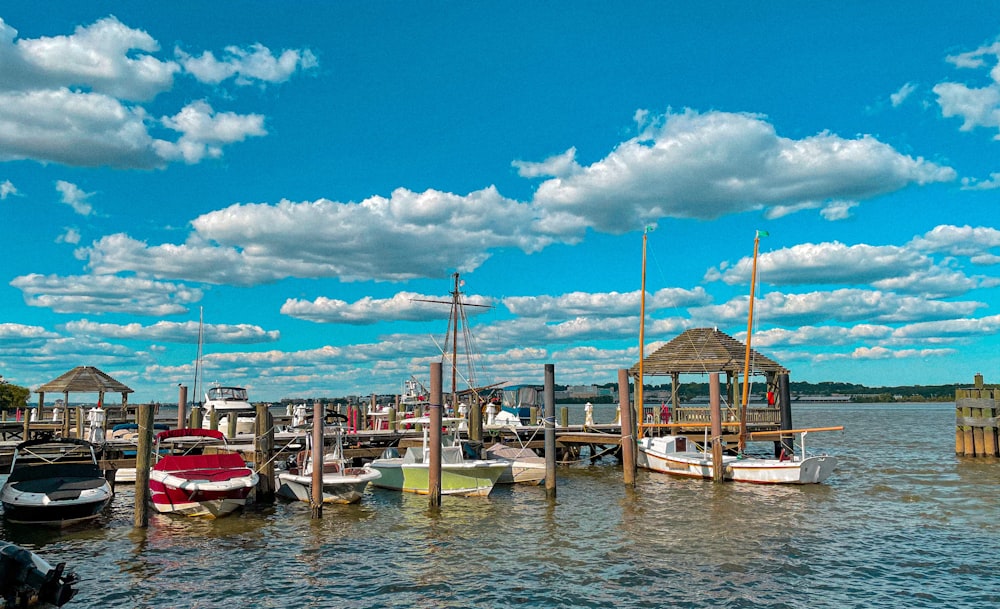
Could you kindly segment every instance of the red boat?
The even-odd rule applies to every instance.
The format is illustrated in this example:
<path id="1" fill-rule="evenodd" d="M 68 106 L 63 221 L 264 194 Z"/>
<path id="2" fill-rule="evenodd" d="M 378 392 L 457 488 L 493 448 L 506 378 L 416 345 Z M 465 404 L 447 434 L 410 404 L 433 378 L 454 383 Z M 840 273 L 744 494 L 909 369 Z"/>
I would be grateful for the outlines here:
<path id="1" fill-rule="evenodd" d="M 183 428 L 158 433 L 153 453 L 160 456 L 150 472 L 149 484 L 153 506 L 158 512 L 215 518 L 229 514 L 245 505 L 259 478 L 253 470 L 248 468 L 241 455 L 228 449 L 225 437 L 221 432 L 209 429 Z"/>

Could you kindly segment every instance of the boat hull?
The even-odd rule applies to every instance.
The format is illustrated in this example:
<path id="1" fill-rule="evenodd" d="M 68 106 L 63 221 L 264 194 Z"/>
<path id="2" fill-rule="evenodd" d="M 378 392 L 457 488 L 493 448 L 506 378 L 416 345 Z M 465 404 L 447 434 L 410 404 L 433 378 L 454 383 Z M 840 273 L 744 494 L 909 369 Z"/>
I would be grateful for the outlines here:
<path id="1" fill-rule="evenodd" d="M 246 467 L 239 455 L 224 453 L 220 454 L 163 457 L 150 472 L 149 486 L 151 499 L 154 509 L 161 513 L 173 513 L 196 517 L 216 518 L 230 514 L 248 503 L 250 494 L 259 480 L 258 475 Z"/>
<path id="2" fill-rule="evenodd" d="M 804 459 L 797 457 L 792 459 L 740 458 L 730 455 L 723 455 L 723 479 L 732 481 L 765 484 L 814 484 L 824 482 L 833 472 L 838 464 L 834 456 L 815 456 Z M 710 454 L 693 451 L 678 451 L 672 450 L 677 444 L 678 437 L 671 436 L 658 438 L 644 438 L 638 443 L 637 466 L 656 472 L 679 476 L 709 479 L 714 478 L 714 465 Z"/>
<path id="3" fill-rule="evenodd" d="M 70 479 L 62 479 L 59 487 L 48 490 L 36 489 L 31 483 L 41 481 L 30 481 L 18 482 L 6 485 L 0 493 L 5 518 L 10 522 L 22 524 L 31 524 L 49 527 L 63 527 L 97 518 L 111 501 L 113 495 L 110 485 L 106 480 L 94 478 Z"/>
<path id="4" fill-rule="evenodd" d="M 441 495 L 472 496 L 485 496 L 489 495 L 497 481 L 508 467 L 506 463 L 485 460 L 460 463 L 443 463 L 441 467 Z M 429 466 L 425 463 L 404 463 L 402 458 L 376 459 L 370 466 L 381 474 L 380 478 L 371 483 L 376 487 L 419 494 L 429 494 Z"/>
<path id="5" fill-rule="evenodd" d="M 382 476 L 378 471 L 367 468 L 347 468 L 343 473 L 329 474 L 324 474 L 322 498 L 324 504 L 347 504 L 359 502 L 370 482 Z M 278 495 L 289 499 L 307 502 L 311 502 L 312 476 L 307 474 L 300 475 L 285 472 L 278 475 L 279 486 L 276 492 Z"/>

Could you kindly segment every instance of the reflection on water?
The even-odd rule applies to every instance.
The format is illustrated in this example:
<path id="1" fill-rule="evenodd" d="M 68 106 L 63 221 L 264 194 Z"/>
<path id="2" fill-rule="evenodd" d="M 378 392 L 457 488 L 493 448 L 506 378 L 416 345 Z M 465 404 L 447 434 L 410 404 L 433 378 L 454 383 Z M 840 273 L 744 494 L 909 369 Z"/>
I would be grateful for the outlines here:
<path id="1" fill-rule="evenodd" d="M 799 487 L 722 484 L 640 472 L 635 489 L 625 489 L 619 465 L 609 458 L 559 469 L 557 495 L 551 502 L 542 486 L 496 488 L 489 498 L 443 497 L 440 511 L 430 510 L 428 497 L 371 489 L 359 504 L 324 507 L 322 520 L 311 520 L 309 505 L 299 501 L 256 507 L 213 522 L 152 513 L 148 529 L 133 529 L 132 490 L 123 486 L 98 526 L 57 532 L 4 526 L 4 538 L 38 551 L 50 562 L 64 561 L 85 580 L 71 606 L 156 607 L 530 607 L 985 607 L 1000 604 L 995 555 L 1000 543 L 1000 514 L 996 498 L 1000 482 L 1000 462 L 955 458 L 953 404 L 916 405 L 796 405 L 796 426 L 848 425 L 844 432 L 809 435 L 809 448 L 838 455 L 841 466 L 826 484 Z"/>

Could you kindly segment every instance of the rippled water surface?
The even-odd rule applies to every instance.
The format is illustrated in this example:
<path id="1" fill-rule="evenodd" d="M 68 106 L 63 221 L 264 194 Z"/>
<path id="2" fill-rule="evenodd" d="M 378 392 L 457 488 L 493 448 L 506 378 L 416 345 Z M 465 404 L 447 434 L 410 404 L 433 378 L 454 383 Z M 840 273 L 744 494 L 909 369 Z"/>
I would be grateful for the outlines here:
<path id="1" fill-rule="evenodd" d="M 954 456 L 954 404 L 901 405 L 796 405 L 795 427 L 845 424 L 846 431 L 808 435 L 809 448 L 839 456 L 839 469 L 825 484 L 800 487 L 717 484 L 640 472 L 635 490 L 625 488 L 619 465 L 611 458 L 559 468 L 557 497 L 550 502 L 543 487 L 497 487 L 489 498 L 444 498 L 440 513 L 428 511 L 428 498 L 373 489 L 355 506 L 326 506 L 321 520 L 311 520 L 307 504 L 276 503 L 212 522 L 153 514 L 148 529 L 132 528 L 133 493 L 123 486 L 99 527 L 59 532 L 36 531 L 4 524 L 3 538 L 37 551 L 52 563 L 63 561 L 82 578 L 70 607 L 200 608 L 215 607 L 760 607 L 783 608 L 852 607 L 990 607 L 1000 605 L 1000 497 L 1000 462 Z"/>

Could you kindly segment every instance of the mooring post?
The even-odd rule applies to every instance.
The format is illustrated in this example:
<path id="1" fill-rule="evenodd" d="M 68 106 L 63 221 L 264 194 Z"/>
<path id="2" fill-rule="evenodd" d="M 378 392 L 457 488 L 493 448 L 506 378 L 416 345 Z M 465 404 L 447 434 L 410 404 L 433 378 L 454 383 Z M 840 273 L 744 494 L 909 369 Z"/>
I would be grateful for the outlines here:
<path id="1" fill-rule="evenodd" d="M 618 373 L 620 422 L 621 440 L 621 451 L 624 483 L 628 487 L 635 487 L 636 469 L 635 449 L 636 439 L 633 432 L 633 418 L 631 414 L 628 369 L 619 369 Z"/>
<path id="2" fill-rule="evenodd" d="M 179 385 L 178 409 L 177 422 L 177 428 L 184 428 L 187 418 L 186 408 L 187 404 L 187 398 L 188 388 L 184 385 Z"/>
<path id="3" fill-rule="evenodd" d="M 556 448 L 555 425 L 555 415 L 554 364 L 545 364 L 544 369 L 544 436 L 546 471 L 545 481 L 546 497 L 551 500 L 556 498 Z"/>
<path id="4" fill-rule="evenodd" d="M 232 439 L 236 438 L 237 433 L 237 429 L 238 417 L 236 411 L 231 411 L 228 413 L 227 426 L 227 438 Z"/>
<path id="5" fill-rule="evenodd" d="M 709 376 L 710 412 L 712 447 L 713 482 L 724 482 L 724 476 L 722 438 L 722 424 L 720 380 L 719 373 L 713 371 Z"/>
<path id="6" fill-rule="evenodd" d="M 324 446 L 324 419 L 322 407 L 319 403 L 313 405 L 311 462 L 312 469 L 311 478 L 311 492 L 310 497 L 311 519 L 322 519 L 323 494 Z"/>
<path id="7" fill-rule="evenodd" d="M 792 421 L 791 402 L 789 376 L 786 372 L 778 375 L 778 389 L 780 421 L 780 430 L 784 431 L 794 429 Z M 790 459 L 794 454 L 794 436 L 782 434 L 775 446 L 775 454 L 776 458 L 782 458 L 782 454 Z"/>
<path id="8" fill-rule="evenodd" d="M 560 423 L 564 428 L 568 426 L 569 412 L 569 408 L 566 406 L 562 406 L 560 409 Z"/>
<path id="9" fill-rule="evenodd" d="M 255 501 L 259 503 L 272 503 L 274 499 L 275 469 L 273 460 L 274 438 L 274 432 L 273 417 L 267 403 L 261 403 L 256 405 L 255 432 L 255 468 L 259 477 L 256 493 Z"/>
<path id="10" fill-rule="evenodd" d="M 85 437 L 85 431 L 84 422 L 85 418 L 84 411 L 83 407 L 76 407 L 76 420 L 77 424 L 76 435 L 77 438 L 82 439 Z"/>
<path id="11" fill-rule="evenodd" d="M 429 441 L 428 452 L 425 456 L 428 460 L 428 485 L 429 505 L 432 510 L 440 509 L 442 484 L 441 477 L 441 439 L 442 417 L 442 381 L 442 366 L 440 362 L 430 363 L 430 403 L 428 409 L 428 413 L 430 421 L 428 433 Z M 407 450 L 415 450 L 414 447 Z M 455 433 L 459 433 L 456 428 Z"/>
<path id="12" fill-rule="evenodd" d="M 135 527 L 144 528 L 148 526 L 148 506 L 150 490 L 149 485 L 151 458 L 153 450 L 153 440 L 154 420 L 152 407 L 148 404 L 139 404 L 137 415 L 138 434 L 136 456 L 134 523 Z"/>

